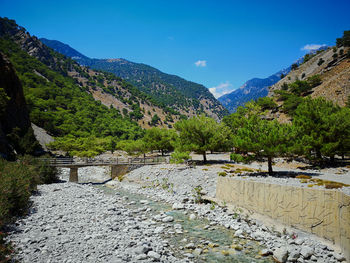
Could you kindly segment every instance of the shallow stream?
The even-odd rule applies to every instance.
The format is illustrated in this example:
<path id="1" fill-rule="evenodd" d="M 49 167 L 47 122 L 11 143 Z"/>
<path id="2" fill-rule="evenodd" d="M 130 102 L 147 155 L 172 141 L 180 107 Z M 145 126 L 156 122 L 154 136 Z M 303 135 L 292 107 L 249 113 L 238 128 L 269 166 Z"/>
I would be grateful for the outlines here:
<path id="1" fill-rule="evenodd" d="M 95 186 L 104 191 L 105 194 L 112 195 L 118 194 L 123 197 L 128 199 L 126 207 L 134 210 L 145 206 L 140 200 L 148 200 L 147 207 L 151 208 L 151 214 L 154 216 L 163 212 L 174 217 L 174 221 L 169 224 L 181 224 L 183 233 L 175 233 L 174 227 L 164 230 L 162 237 L 169 242 L 175 255 L 180 258 L 187 257 L 183 254 L 190 254 L 194 256 L 191 260 L 199 262 L 274 262 L 271 256 L 267 257 L 260 257 L 259 252 L 262 248 L 258 242 L 250 240 L 234 237 L 234 231 L 230 230 L 218 225 L 210 225 L 209 221 L 201 218 L 193 220 L 190 220 L 188 215 L 183 210 L 172 210 L 171 206 L 165 202 L 153 201 L 143 195 L 131 193 L 121 189 L 113 189 L 102 186 Z M 197 251 L 201 250 L 200 254 L 195 255 L 194 250 L 184 248 L 188 243 L 193 243 L 197 249 Z M 159 226 L 163 226 L 167 224 L 159 222 Z"/>

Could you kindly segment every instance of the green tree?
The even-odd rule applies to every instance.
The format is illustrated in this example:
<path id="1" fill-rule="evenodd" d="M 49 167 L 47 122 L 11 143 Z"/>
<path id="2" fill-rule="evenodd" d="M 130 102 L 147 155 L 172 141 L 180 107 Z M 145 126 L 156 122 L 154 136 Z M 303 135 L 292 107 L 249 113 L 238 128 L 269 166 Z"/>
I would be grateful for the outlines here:
<path id="1" fill-rule="evenodd" d="M 151 122 L 151 126 L 154 126 L 158 124 L 160 120 L 159 116 L 156 114 L 152 117 Z"/>
<path id="2" fill-rule="evenodd" d="M 295 147 L 295 151 L 306 156 L 310 160 L 320 163 L 324 162 L 326 157 L 328 157 L 332 163 L 334 160 L 334 156 L 338 153 L 343 154 L 349 151 L 350 147 L 349 139 L 350 137 L 350 112 L 348 108 L 341 108 L 328 101 L 323 98 L 319 98 L 313 99 L 307 98 L 298 107 L 295 112 L 293 123 L 296 129 L 298 140 Z"/>
<path id="3" fill-rule="evenodd" d="M 166 152 L 172 151 L 174 149 L 172 141 L 176 140 L 177 135 L 175 131 L 161 128 L 154 127 L 152 128 L 147 130 L 143 139 L 149 150 L 156 150 L 161 151 L 162 155 Z"/>
<path id="4" fill-rule="evenodd" d="M 237 129 L 236 133 L 233 134 L 233 146 L 250 153 L 251 153 L 256 157 L 262 157 L 267 158 L 268 164 L 268 171 L 271 176 L 273 173 L 272 165 L 273 161 L 273 158 L 285 155 L 287 153 L 290 146 L 291 138 L 290 140 L 292 126 L 285 124 L 281 124 L 275 120 L 273 121 L 263 120 L 259 115 L 255 114 L 247 118 L 243 126 Z"/>
<path id="5" fill-rule="evenodd" d="M 117 148 L 125 151 L 130 155 L 139 156 L 137 155 L 143 154 L 143 155 L 145 158 L 145 154 L 149 151 L 148 147 L 145 142 L 141 139 L 137 139 L 139 140 L 125 140 L 118 142 Z"/>
<path id="6" fill-rule="evenodd" d="M 214 119 L 200 115 L 201 116 L 196 116 L 189 119 L 180 121 L 175 124 L 175 129 L 179 132 L 178 147 L 180 152 L 193 151 L 199 153 L 203 155 L 203 161 L 206 162 L 206 151 L 210 150 L 212 146 L 211 141 L 215 133 L 216 128 L 218 127 L 218 123 Z"/>
<path id="7" fill-rule="evenodd" d="M 220 123 L 215 126 L 215 129 L 213 135 L 209 140 L 209 145 L 208 149 L 212 152 L 225 152 L 231 150 L 232 146 L 231 133 L 230 129 L 224 123 Z"/>

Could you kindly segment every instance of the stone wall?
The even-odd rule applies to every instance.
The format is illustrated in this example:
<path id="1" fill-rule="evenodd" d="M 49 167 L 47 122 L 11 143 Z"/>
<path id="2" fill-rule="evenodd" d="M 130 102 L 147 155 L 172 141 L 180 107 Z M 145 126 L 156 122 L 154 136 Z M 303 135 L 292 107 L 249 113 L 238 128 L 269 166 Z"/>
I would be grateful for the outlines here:
<path id="1" fill-rule="evenodd" d="M 350 196 L 336 190 L 327 190 L 296 187 L 241 180 L 219 176 L 217 184 L 216 198 L 226 202 L 231 203 L 270 217 L 277 220 L 282 223 L 315 234 L 332 242 L 339 246 L 347 259 L 350 263 Z"/>

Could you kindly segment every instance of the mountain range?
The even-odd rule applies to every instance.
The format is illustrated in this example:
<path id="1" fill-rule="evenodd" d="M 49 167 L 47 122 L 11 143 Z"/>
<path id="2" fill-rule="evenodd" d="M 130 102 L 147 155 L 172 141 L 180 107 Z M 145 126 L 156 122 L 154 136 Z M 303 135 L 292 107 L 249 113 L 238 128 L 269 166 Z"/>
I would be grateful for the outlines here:
<path id="1" fill-rule="evenodd" d="M 202 85 L 186 80 L 178 76 L 164 73 L 155 68 L 145 64 L 132 62 L 122 58 L 112 59 L 96 59 L 87 57 L 68 45 L 56 40 L 49 40 L 44 38 L 40 38 L 41 42 L 58 52 L 77 61 L 80 65 L 88 67 L 92 69 L 106 71 L 114 74 L 122 78 L 130 83 L 141 91 L 149 95 L 154 103 L 161 107 L 169 110 L 173 110 L 182 114 L 187 115 L 190 111 L 194 115 L 202 112 L 217 119 L 219 119 L 229 112 L 214 98 L 207 88 Z"/>
<path id="2" fill-rule="evenodd" d="M 234 112 L 239 106 L 244 106 L 244 104 L 251 100 L 255 100 L 261 97 L 266 97 L 269 92 L 269 87 L 280 81 L 281 77 L 287 75 L 291 70 L 293 66 L 289 66 L 266 78 L 254 78 L 245 82 L 241 87 L 233 91 L 218 98 L 222 105 L 227 108 L 230 112 Z M 319 49 L 311 51 L 309 54 L 309 56 L 327 48 L 326 46 L 319 47 Z M 294 64 L 299 65 L 303 63 L 305 57 L 303 57 L 294 62 Z"/>

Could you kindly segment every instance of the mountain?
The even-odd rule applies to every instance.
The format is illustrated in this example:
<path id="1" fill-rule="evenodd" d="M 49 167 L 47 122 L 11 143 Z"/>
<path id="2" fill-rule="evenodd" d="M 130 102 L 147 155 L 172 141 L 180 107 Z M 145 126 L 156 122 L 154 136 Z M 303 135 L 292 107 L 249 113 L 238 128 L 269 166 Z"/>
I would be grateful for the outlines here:
<path id="1" fill-rule="evenodd" d="M 282 73 L 284 74 L 285 71 L 281 71 L 269 77 L 264 79 L 258 78 L 254 78 L 248 81 L 238 89 L 235 90 L 228 94 L 226 94 L 218 98 L 218 99 L 222 104 L 224 106 L 231 112 L 235 111 L 237 107 L 242 106 L 247 102 L 251 100 L 255 100 L 261 97 L 267 96 L 269 87 L 279 81 Z"/>
<path id="2" fill-rule="evenodd" d="M 110 72 L 121 78 L 125 79 L 141 91 L 149 95 L 154 103 L 160 107 L 167 110 L 172 110 L 184 115 L 191 116 L 203 112 L 212 117 L 219 119 L 228 113 L 227 111 L 204 86 L 184 79 L 175 75 L 166 74 L 157 69 L 145 64 L 132 62 L 121 58 L 113 59 L 95 59 L 86 57 L 79 52 L 65 44 L 59 41 L 40 38 L 42 42 L 56 51 L 73 59 L 81 65 L 86 66 L 92 69 Z"/>
<path id="3" fill-rule="evenodd" d="M 139 101 L 147 101 L 147 95 L 134 90 L 135 88 L 121 79 L 111 74 L 92 71 L 81 67 L 78 63 L 50 49 L 35 37 L 31 36 L 24 28 L 17 25 L 15 21 L 5 18 L 0 18 L 0 51 L 7 56 L 14 68 L 21 84 L 28 107 L 30 119 L 34 124 L 44 129 L 54 136 L 59 137 L 67 136 L 67 140 L 71 141 L 75 138 L 86 138 L 90 136 L 103 137 L 113 136 L 119 139 L 134 139 L 142 136 L 143 131 L 136 122 L 142 116 Z M 95 99 L 97 93 L 104 98 L 108 95 L 107 91 L 116 95 L 111 102 L 112 107 L 105 105 L 99 100 Z M 118 109 L 112 104 L 118 102 L 123 108 Z M 17 105 L 17 112 L 21 109 L 21 105 Z"/>
<path id="4" fill-rule="evenodd" d="M 58 41 L 54 40 L 49 40 L 44 38 L 40 38 L 40 41 L 46 45 L 50 47 L 59 53 L 60 53 L 72 58 L 82 60 L 88 60 L 90 59 L 79 52 L 72 48 L 68 45 Z"/>
<path id="5" fill-rule="evenodd" d="M 218 99 L 222 104 L 225 107 L 231 112 L 235 111 L 237 107 L 242 106 L 247 102 L 251 100 L 255 100 L 261 97 L 267 96 L 269 91 L 269 87 L 280 81 L 281 77 L 287 74 L 292 70 L 292 66 L 290 66 L 266 78 L 260 79 L 262 78 L 254 78 L 244 83 L 240 88 L 233 91 L 218 98 Z M 323 46 L 318 49 L 310 52 L 310 53 L 294 62 L 295 65 L 299 65 L 303 63 L 305 59 L 309 59 L 316 54 L 321 51 L 326 49 L 327 47 Z"/>

